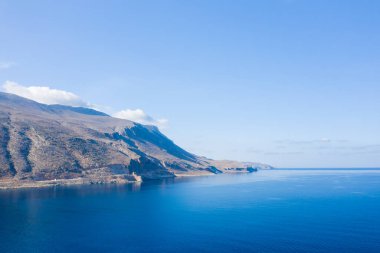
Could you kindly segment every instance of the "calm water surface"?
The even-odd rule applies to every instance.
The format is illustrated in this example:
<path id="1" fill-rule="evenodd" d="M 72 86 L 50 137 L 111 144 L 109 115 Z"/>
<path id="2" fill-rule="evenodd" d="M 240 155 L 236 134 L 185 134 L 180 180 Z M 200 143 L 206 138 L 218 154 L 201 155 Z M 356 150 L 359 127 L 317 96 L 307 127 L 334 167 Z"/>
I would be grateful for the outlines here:
<path id="1" fill-rule="evenodd" d="M 249 174 L 187 178 L 130 185 L 103 185 L 60 187 L 39 189 L 0 191 L 0 252 L 274 252 L 278 253 L 285 252 L 380 252 L 380 170 L 272 170 Z"/>

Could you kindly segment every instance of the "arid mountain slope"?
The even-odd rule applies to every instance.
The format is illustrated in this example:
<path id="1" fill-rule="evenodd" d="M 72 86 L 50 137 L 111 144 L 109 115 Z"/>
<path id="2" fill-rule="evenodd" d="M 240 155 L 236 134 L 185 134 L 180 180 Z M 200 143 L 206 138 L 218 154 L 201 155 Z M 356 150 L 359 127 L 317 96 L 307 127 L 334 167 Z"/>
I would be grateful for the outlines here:
<path id="1" fill-rule="evenodd" d="M 251 171 L 257 168 L 269 168 L 269 166 L 251 163 L 242 163 L 227 161 L 216 161 L 191 154 L 176 145 L 159 131 L 156 127 L 143 125 L 131 121 L 113 118 L 101 112 L 86 108 L 80 108 L 58 105 L 44 105 L 12 94 L 0 93 L 0 186 L 19 186 L 25 183 L 31 184 L 44 181 L 63 182 L 74 179 L 78 182 L 124 182 L 142 179 L 152 179 L 182 175 L 198 175 L 228 172 Z"/>

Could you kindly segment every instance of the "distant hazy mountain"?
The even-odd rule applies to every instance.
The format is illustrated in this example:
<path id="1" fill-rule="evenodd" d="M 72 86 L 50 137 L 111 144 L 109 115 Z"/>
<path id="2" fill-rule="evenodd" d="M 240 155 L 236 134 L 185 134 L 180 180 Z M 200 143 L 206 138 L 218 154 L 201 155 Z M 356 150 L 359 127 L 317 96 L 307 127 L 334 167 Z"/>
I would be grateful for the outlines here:
<path id="1" fill-rule="evenodd" d="M 217 161 L 194 155 L 182 149 L 161 133 L 156 127 L 143 125 L 131 121 L 114 118 L 106 114 L 92 109 L 59 105 L 45 105 L 14 95 L 0 92 L 0 187 L 43 186 L 53 184 L 80 183 L 125 182 L 140 180 L 179 176 L 211 174 L 230 172 L 245 172 L 263 168 L 271 168 L 267 165 L 252 163 L 242 163 L 230 161 Z"/>

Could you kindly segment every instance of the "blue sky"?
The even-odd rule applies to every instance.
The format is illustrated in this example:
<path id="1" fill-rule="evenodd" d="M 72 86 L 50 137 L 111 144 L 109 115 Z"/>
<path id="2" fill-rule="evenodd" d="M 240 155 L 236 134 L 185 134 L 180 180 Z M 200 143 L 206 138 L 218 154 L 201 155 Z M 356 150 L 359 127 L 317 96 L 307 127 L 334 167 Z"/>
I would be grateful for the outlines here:
<path id="1" fill-rule="evenodd" d="M 127 114 L 138 108 L 145 118 L 154 123 L 164 123 L 162 131 L 181 146 L 194 153 L 218 159 L 232 159 L 264 162 L 280 167 L 380 167 L 380 1 L 349 1 L 312 1 L 290 0 L 254 1 L 45 1 L 0 1 L 0 85 L 10 81 L 22 86 L 43 86 L 75 93 L 81 100 L 111 113 L 123 111 Z"/>

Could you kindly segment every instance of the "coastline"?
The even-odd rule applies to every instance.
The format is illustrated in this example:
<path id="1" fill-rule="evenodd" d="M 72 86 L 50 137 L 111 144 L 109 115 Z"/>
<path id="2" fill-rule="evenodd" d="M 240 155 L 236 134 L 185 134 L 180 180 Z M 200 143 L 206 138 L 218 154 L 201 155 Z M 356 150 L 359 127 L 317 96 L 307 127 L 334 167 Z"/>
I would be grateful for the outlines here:
<path id="1" fill-rule="evenodd" d="M 40 188 L 56 186 L 71 185 L 79 185 L 102 184 L 126 184 L 131 183 L 142 182 L 141 177 L 134 174 L 128 174 L 126 175 L 115 175 L 96 178 L 86 177 L 80 177 L 68 179 L 61 179 L 45 180 L 37 181 L 29 180 L 25 181 L 21 180 L 11 180 L 13 179 L 5 180 L 0 180 L 0 190 L 14 189 L 29 188 Z"/>
<path id="2" fill-rule="evenodd" d="M 34 181 L 30 180 L 26 181 L 20 180 L 14 180 L 10 179 L 6 180 L 0 180 L 0 190 L 24 189 L 31 188 L 42 188 L 60 186 L 80 185 L 103 184 L 123 184 L 140 183 L 145 181 L 140 176 L 134 175 L 127 174 L 129 175 L 117 175 L 109 176 L 101 178 L 87 178 L 81 177 L 69 179 L 60 179 L 48 180 Z M 209 172 L 201 173 L 185 173 L 173 174 L 173 176 L 160 176 L 153 178 L 149 178 L 149 180 L 158 180 L 168 178 L 194 177 L 205 176 L 211 176 L 221 174 L 248 174 L 253 172 L 245 171 L 235 171 L 231 172 L 217 173 L 213 173 Z"/>

